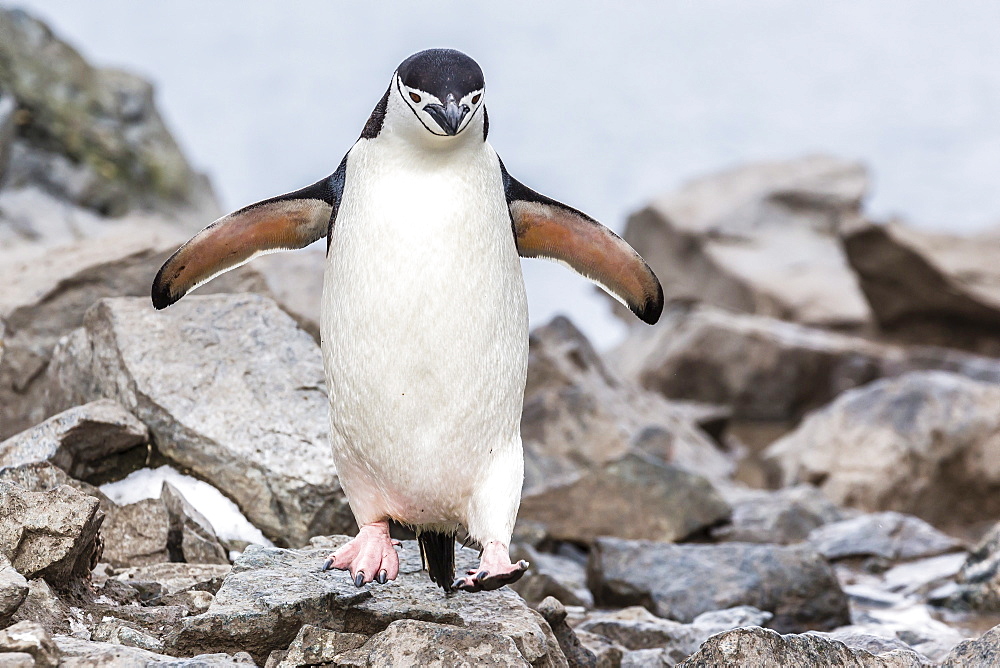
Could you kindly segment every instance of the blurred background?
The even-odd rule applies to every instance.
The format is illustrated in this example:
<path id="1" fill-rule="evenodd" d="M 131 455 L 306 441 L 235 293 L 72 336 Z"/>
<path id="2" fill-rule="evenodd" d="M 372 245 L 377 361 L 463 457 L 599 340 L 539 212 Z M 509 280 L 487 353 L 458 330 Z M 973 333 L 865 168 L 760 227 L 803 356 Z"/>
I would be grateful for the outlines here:
<path id="1" fill-rule="evenodd" d="M 894 0 L 801 3 L 792 1 L 629 2 L 627 9 L 598 2 L 309 2 L 259 3 L 36 0 L 22 3 L 95 64 L 129 69 L 154 82 L 158 109 L 195 168 L 208 174 L 225 211 L 310 183 L 331 172 L 355 140 L 396 65 L 410 53 L 436 45 L 457 48 L 477 58 L 487 76 L 492 142 L 514 177 L 541 192 L 587 212 L 621 233 L 628 213 L 691 178 L 739 163 L 825 152 L 865 162 L 874 178 L 866 210 L 877 219 L 899 214 L 918 227 L 958 232 L 976 231 L 1000 222 L 1000 4 L 988 1 L 947 3 Z M 602 350 L 620 341 L 625 329 L 591 285 L 558 266 L 532 259 L 524 262 L 533 325 L 567 313 Z"/>

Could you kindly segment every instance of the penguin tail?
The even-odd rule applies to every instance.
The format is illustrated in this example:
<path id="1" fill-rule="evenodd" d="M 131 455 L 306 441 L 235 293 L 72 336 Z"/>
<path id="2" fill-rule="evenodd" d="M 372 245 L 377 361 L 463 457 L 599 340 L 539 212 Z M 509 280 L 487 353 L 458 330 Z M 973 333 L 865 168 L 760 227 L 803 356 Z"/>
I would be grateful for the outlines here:
<path id="1" fill-rule="evenodd" d="M 453 582 L 455 578 L 455 534 L 451 532 L 425 530 L 418 533 L 418 539 L 423 567 L 428 571 L 431 580 L 447 592 L 451 591 Z"/>

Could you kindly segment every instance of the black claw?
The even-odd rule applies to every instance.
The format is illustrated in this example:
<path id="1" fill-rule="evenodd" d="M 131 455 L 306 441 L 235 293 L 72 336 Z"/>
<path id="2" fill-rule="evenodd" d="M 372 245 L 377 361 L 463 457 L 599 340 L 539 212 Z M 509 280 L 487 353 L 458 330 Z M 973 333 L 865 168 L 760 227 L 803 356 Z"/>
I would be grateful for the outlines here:
<path id="1" fill-rule="evenodd" d="M 379 584 L 386 584 L 388 580 L 387 572 L 384 568 L 377 575 L 376 579 Z"/>
<path id="2" fill-rule="evenodd" d="M 365 577 L 363 571 L 359 571 L 356 576 L 354 580 L 355 586 L 359 588 L 363 586 Z"/>
<path id="3" fill-rule="evenodd" d="M 486 579 L 489 575 L 488 571 L 482 570 L 484 571 L 479 571 L 474 577 L 474 579 L 478 580 L 482 580 Z"/>
<path id="4" fill-rule="evenodd" d="M 518 563 L 518 568 L 523 571 L 528 569 L 529 565 L 530 565 L 528 561 L 524 560 L 520 560 Z"/>
<path id="5" fill-rule="evenodd" d="M 331 557 L 324 562 L 322 569 L 324 571 L 330 570 L 332 567 L 334 561 L 335 560 Z"/>
<path id="6" fill-rule="evenodd" d="M 454 589 L 459 589 L 463 583 L 465 581 L 461 578 L 458 578 L 452 583 L 451 588 Z"/>

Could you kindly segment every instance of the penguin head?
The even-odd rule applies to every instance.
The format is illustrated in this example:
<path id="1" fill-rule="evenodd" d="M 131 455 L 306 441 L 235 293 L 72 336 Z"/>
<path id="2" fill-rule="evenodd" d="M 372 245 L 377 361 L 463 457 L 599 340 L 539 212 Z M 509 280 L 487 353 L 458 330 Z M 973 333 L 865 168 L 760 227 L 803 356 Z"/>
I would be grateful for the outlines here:
<path id="1" fill-rule="evenodd" d="M 416 53 L 402 62 L 396 71 L 390 93 L 395 103 L 389 108 L 396 107 L 407 119 L 398 119 L 402 125 L 439 137 L 457 137 L 473 124 L 481 125 L 483 113 L 478 113 L 484 102 L 485 82 L 481 68 L 473 59 L 461 52 L 450 49 L 431 49 Z"/>

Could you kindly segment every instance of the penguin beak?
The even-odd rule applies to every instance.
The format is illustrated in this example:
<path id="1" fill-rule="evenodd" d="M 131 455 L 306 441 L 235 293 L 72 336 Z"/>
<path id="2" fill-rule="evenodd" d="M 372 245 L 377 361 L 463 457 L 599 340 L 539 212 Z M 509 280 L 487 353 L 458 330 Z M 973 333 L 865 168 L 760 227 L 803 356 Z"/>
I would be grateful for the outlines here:
<path id="1" fill-rule="evenodd" d="M 457 134 L 463 120 L 466 115 L 470 110 L 469 106 L 463 105 L 459 107 L 456 102 L 453 94 L 449 94 L 446 99 L 445 105 L 437 104 L 428 104 L 424 107 L 427 112 L 449 136 L 453 136 Z"/>

